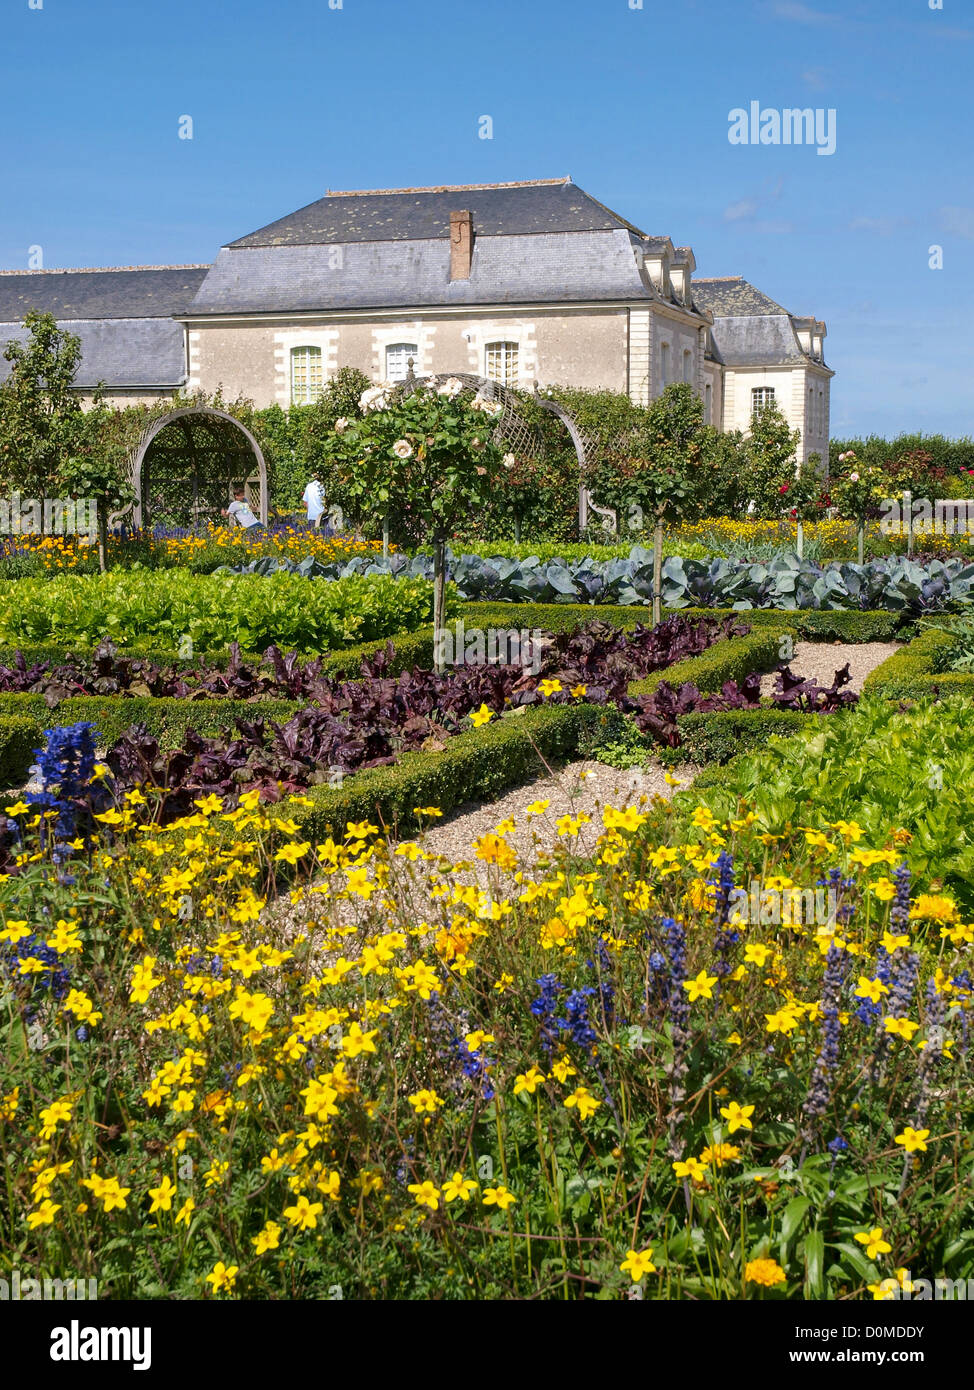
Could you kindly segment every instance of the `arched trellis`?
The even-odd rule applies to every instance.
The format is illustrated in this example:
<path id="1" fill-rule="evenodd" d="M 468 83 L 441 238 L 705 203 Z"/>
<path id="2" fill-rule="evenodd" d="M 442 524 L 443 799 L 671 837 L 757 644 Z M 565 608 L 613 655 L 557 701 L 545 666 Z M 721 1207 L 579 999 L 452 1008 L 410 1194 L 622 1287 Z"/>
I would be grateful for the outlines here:
<path id="1" fill-rule="evenodd" d="M 537 433 L 517 411 L 518 396 L 493 379 L 465 372 L 437 373 L 437 381 L 454 378 L 487 398 L 499 400 L 505 408 L 495 430 L 495 438 L 509 445 L 513 451 L 540 453 L 541 444 Z M 593 449 L 593 442 L 584 436 L 572 412 L 558 402 L 539 394 L 539 384 L 536 380 L 533 384 L 534 401 L 537 405 L 561 419 L 571 438 L 578 459 L 580 480 L 586 476 L 588 462 Z M 578 499 L 578 521 L 580 534 L 588 524 L 589 513 L 593 511 L 606 517 L 615 531 L 616 519 L 614 511 L 596 505 L 584 483 L 580 481 Z M 411 357 L 408 362 L 407 382 L 426 380 L 415 376 Z"/>
<path id="2" fill-rule="evenodd" d="M 216 429 L 210 432 L 217 436 L 221 431 L 225 437 L 243 436 L 246 447 L 234 452 L 238 456 L 245 452 L 252 461 L 246 471 L 250 477 L 255 463 L 259 484 L 259 515 L 262 522 L 267 524 L 269 503 L 266 461 L 256 438 L 242 422 L 226 412 L 213 407 L 185 407 L 170 412 L 152 421 L 143 432 L 130 457 L 130 479 L 135 498 L 131 506 L 111 517 L 112 524 L 131 511 L 133 524 L 140 528 L 148 519 L 146 501 L 146 463 L 153 445 L 162 432 L 174 426 L 181 427 L 184 432 L 186 453 L 191 463 L 195 499 L 199 476 L 199 457 L 192 426 L 214 422 Z M 213 452 L 221 452 L 218 444 Z"/>

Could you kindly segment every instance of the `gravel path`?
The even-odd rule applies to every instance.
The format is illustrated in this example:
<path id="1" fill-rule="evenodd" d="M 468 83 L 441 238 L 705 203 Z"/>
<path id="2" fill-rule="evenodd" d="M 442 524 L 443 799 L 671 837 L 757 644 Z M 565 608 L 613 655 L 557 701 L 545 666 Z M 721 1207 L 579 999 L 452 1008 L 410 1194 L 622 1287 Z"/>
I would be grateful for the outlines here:
<path id="1" fill-rule="evenodd" d="M 591 823 L 581 825 L 578 835 L 564 841 L 583 854 L 591 851 L 602 829 L 601 808 L 608 803 L 618 809 L 660 796 L 667 799 L 677 790 L 690 784 L 698 769 L 687 764 L 669 773 L 673 781 L 667 782 L 667 769 L 652 761 L 644 767 L 621 771 L 595 761 L 576 761 L 535 778 L 491 802 L 468 801 L 443 818 L 432 823 L 425 836 L 424 847 L 455 862 L 469 856 L 471 841 L 495 829 L 503 821 L 513 821 L 516 827 L 506 836 L 523 860 L 532 861 L 537 847 L 547 850 L 557 839 L 557 820 L 563 816 L 584 813 L 591 817 Z M 527 814 L 528 805 L 545 800 L 551 802 L 542 814 Z"/>
<path id="2" fill-rule="evenodd" d="M 864 682 L 869 673 L 899 649 L 900 643 L 872 643 L 850 644 L 800 642 L 795 643 L 795 654 L 790 664 L 792 671 L 808 679 L 814 679 L 824 685 L 831 685 L 836 670 L 849 663 L 851 682 L 846 688 L 859 694 L 862 690 Z M 762 677 L 761 695 L 771 695 L 777 673 L 771 672 Z"/>

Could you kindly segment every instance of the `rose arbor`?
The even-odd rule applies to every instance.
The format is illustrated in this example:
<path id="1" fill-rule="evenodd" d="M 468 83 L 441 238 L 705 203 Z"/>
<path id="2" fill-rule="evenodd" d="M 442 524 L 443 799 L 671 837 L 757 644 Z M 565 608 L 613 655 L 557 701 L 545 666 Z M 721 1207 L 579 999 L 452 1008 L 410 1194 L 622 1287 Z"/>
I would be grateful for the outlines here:
<path id="1" fill-rule="evenodd" d="M 363 511 L 374 506 L 385 515 L 393 502 L 419 520 L 434 549 L 434 631 L 443 629 L 446 570 L 446 543 L 460 520 L 489 503 L 499 472 L 511 461 L 493 441 L 496 418 L 503 412 L 501 403 L 471 392 L 457 379 L 433 380 L 372 387 L 360 398 L 361 419 L 337 421 L 329 445 L 329 455 L 348 470 L 347 496 Z"/>

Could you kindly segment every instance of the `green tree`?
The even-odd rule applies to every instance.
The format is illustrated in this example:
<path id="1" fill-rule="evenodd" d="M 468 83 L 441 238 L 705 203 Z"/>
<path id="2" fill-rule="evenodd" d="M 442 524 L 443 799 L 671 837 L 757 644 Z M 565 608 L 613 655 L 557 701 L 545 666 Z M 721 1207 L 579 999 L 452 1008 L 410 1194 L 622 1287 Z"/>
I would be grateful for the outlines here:
<path id="1" fill-rule="evenodd" d="M 591 488 L 596 501 L 614 508 L 630 530 L 638 530 L 651 523 L 654 533 L 654 574 L 652 620 L 655 626 L 661 620 L 661 576 L 664 527 L 693 519 L 699 514 L 703 498 L 700 482 L 702 450 L 707 437 L 704 432 L 702 404 L 687 383 L 669 386 L 638 419 L 635 429 L 612 450 L 607 450 L 593 471 Z"/>
<path id="2" fill-rule="evenodd" d="M 132 502 L 134 494 L 127 472 L 128 454 L 123 434 L 116 428 L 118 412 L 106 407 L 97 396 L 93 406 L 82 415 L 73 442 L 74 453 L 61 461 L 58 474 L 59 487 L 75 499 L 95 503 L 97 523 L 99 566 L 103 573 L 107 567 L 107 535 L 109 514 Z"/>
<path id="3" fill-rule="evenodd" d="M 0 479 L 7 488 L 18 488 L 28 495 L 40 498 L 50 495 L 62 460 L 71 454 L 83 422 L 80 402 L 72 387 L 81 358 L 80 338 L 60 329 L 53 315 L 29 311 L 23 322 L 29 334 L 27 342 L 9 341 L 2 355 L 11 365 L 10 373 L 0 388 Z"/>
<path id="4" fill-rule="evenodd" d="M 797 450 L 800 440 L 800 432 L 791 430 L 777 404 L 772 400 L 758 409 L 752 418 L 750 431 L 745 438 L 744 448 L 747 470 L 748 501 L 753 504 L 755 517 L 766 519 L 781 516 L 782 487 L 788 485 L 795 476 Z"/>
<path id="5" fill-rule="evenodd" d="M 434 546 L 434 628 L 437 635 L 443 630 L 445 605 L 446 544 L 462 517 L 489 504 L 496 480 L 504 469 L 505 457 L 492 437 L 501 404 L 464 389 L 458 378 L 439 382 L 408 383 L 396 388 L 370 387 L 360 397 L 361 418 L 344 417 L 333 429 L 327 445 L 329 457 L 337 465 L 345 493 L 356 507 L 384 513 L 395 503 Z M 437 669 L 442 669 L 440 642 L 436 642 Z"/>

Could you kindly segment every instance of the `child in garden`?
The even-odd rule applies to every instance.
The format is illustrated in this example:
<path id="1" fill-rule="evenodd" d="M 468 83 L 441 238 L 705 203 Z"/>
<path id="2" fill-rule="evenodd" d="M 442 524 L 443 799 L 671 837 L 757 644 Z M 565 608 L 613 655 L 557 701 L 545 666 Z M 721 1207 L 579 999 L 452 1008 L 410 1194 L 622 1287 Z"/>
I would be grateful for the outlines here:
<path id="1" fill-rule="evenodd" d="M 233 492 L 234 500 L 227 509 L 222 509 L 221 514 L 229 518 L 231 517 L 246 531 L 261 527 L 259 519 L 255 516 L 245 498 L 245 490 L 242 484 L 234 487 Z"/>

